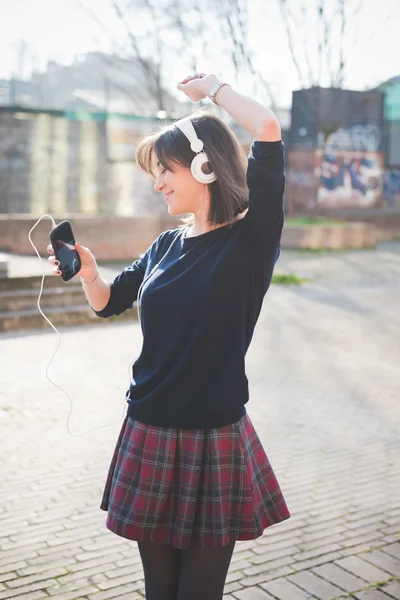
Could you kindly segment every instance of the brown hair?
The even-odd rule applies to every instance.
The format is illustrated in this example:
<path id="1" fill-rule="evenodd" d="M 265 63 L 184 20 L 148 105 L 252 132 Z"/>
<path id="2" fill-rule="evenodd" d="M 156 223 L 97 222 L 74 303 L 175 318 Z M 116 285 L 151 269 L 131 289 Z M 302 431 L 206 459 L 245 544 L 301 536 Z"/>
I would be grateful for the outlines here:
<path id="1" fill-rule="evenodd" d="M 204 149 L 209 159 L 209 172 L 213 171 L 216 175 L 217 179 L 209 185 L 210 193 L 210 208 L 207 220 L 216 224 L 220 224 L 233 221 L 237 215 L 245 210 L 248 206 L 248 191 L 246 183 L 246 177 L 247 157 L 236 136 L 220 117 L 204 109 L 192 113 L 191 118 L 195 131 L 204 144 Z M 172 124 L 164 127 L 159 131 L 146 136 L 140 140 L 136 152 L 136 162 L 144 171 L 153 177 L 157 176 L 156 162 L 159 161 L 164 168 L 173 171 L 173 161 L 189 168 L 195 154 L 190 148 L 190 143 L 184 134 Z M 193 224 L 194 218 L 192 216 L 182 219 L 184 225 Z"/>

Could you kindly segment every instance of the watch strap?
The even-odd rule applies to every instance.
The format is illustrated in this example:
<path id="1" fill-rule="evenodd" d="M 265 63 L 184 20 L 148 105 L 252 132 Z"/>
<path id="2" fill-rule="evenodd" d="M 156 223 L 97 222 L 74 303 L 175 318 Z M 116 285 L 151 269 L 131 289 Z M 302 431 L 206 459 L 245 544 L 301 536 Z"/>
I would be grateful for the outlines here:
<path id="1" fill-rule="evenodd" d="M 208 96 L 212 101 L 215 104 L 217 104 L 215 97 L 218 91 L 221 87 L 225 85 L 230 85 L 224 82 L 218 81 L 211 89 L 209 92 Z"/>

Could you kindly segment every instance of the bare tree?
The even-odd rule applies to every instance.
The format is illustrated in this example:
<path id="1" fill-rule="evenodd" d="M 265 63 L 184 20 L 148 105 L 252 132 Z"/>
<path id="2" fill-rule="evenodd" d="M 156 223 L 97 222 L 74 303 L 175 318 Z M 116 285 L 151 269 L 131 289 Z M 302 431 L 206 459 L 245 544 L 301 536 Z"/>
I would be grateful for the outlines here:
<path id="1" fill-rule="evenodd" d="M 272 109 L 276 110 L 276 102 L 271 87 L 259 69 L 256 69 L 253 53 L 248 42 L 248 23 L 247 0 L 221 0 L 212 4 L 222 30 L 226 33 L 226 37 L 229 41 L 227 48 L 233 65 L 235 70 L 235 74 L 239 77 L 242 72 L 246 72 L 251 75 L 256 88 L 261 88 L 267 96 L 267 99 Z"/>
<path id="2" fill-rule="evenodd" d="M 164 110 L 164 90 L 161 83 L 162 57 L 162 42 L 159 33 L 161 31 L 158 14 L 159 14 L 152 0 L 141 0 L 141 5 L 145 11 L 149 13 L 154 24 L 154 41 L 153 52 L 151 61 L 145 58 L 141 50 L 138 38 L 130 27 L 128 15 L 129 6 L 124 10 L 117 0 L 111 0 L 111 4 L 118 18 L 124 26 L 135 58 L 137 59 L 148 79 L 149 90 L 156 99 L 158 110 Z"/>
<path id="3" fill-rule="evenodd" d="M 341 88 L 343 84 L 345 72 L 345 34 L 350 21 L 355 22 L 362 7 L 362 1 L 344 0 L 314 0 L 313 7 L 308 0 L 278 0 L 280 11 L 285 29 L 290 53 L 300 83 L 303 88 L 321 86 Z"/>
<path id="4" fill-rule="evenodd" d="M 154 26 L 154 34 L 155 42 L 151 60 L 147 57 L 142 49 L 142 43 L 145 36 L 136 34 L 130 24 L 135 10 L 140 11 L 145 10 L 151 14 L 157 23 L 158 18 L 152 0 L 141 0 L 140 5 L 134 1 L 124 5 L 119 0 L 110 0 L 110 6 L 125 31 L 126 38 L 122 43 L 112 40 L 113 54 L 115 58 L 135 59 L 140 67 L 142 76 L 141 82 L 145 88 L 145 94 L 141 93 L 140 86 L 125 87 L 117 81 L 112 81 L 112 86 L 126 95 L 131 95 L 142 102 L 145 108 L 149 96 L 156 99 L 156 110 L 165 110 L 165 91 L 161 83 L 162 47 L 159 28 Z M 89 6 L 78 0 L 77 5 L 87 13 L 105 35 L 110 38 L 109 29 Z M 112 64 L 103 53 L 101 58 L 102 62 Z"/>
<path id="5" fill-rule="evenodd" d="M 187 57 L 187 67 L 194 72 L 198 70 L 196 51 L 196 44 L 201 43 L 202 51 L 210 56 L 213 47 L 210 31 L 218 32 L 218 36 L 225 42 L 225 54 L 229 57 L 237 76 L 244 73 L 251 75 L 253 80 L 266 94 L 271 105 L 275 105 L 270 87 L 259 71 L 255 67 L 252 53 L 247 42 L 247 0 L 204 0 L 200 6 L 193 0 L 109 0 L 109 5 L 126 33 L 126 42 L 114 45 L 116 56 L 123 54 L 137 60 L 144 77 L 143 84 L 146 88 L 148 95 L 156 100 L 157 110 L 168 110 L 168 100 L 169 95 L 167 87 L 168 59 L 173 54 Z M 134 25 L 139 14 L 142 19 L 147 17 L 151 26 L 139 35 L 135 30 Z M 80 5 L 94 19 L 105 33 L 108 28 L 100 23 L 96 15 L 81 0 Z M 173 47 L 170 42 L 168 36 L 173 32 L 177 41 Z"/>
<path id="6" fill-rule="evenodd" d="M 21 82 L 28 79 L 34 71 L 37 63 L 37 54 L 34 45 L 26 42 L 24 39 L 18 39 L 13 45 L 15 55 L 15 59 L 9 84 L 9 94 L 11 104 L 16 104 L 19 102 L 25 103 L 27 99 L 24 93 L 25 98 L 20 92 Z"/>
<path id="7" fill-rule="evenodd" d="M 289 51 L 302 89 L 312 88 L 305 97 L 306 101 L 302 108 L 314 118 L 319 133 L 322 137 L 322 143 L 325 144 L 330 135 L 343 125 L 346 99 L 343 95 L 330 95 L 320 88 L 342 89 L 346 68 L 345 38 L 350 23 L 355 24 L 362 7 L 362 0 L 326 0 L 300 0 L 278 0 L 280 11 L 285 29 Z"/>

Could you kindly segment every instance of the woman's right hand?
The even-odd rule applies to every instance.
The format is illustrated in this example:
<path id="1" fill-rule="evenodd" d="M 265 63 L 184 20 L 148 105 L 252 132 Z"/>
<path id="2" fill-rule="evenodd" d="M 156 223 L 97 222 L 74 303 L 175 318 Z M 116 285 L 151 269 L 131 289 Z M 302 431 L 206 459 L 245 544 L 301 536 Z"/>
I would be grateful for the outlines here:
<path id="1" fill-rule="evenodd" d="M 89 248 L 83 246 L 76 242 L 75 244 L 75 248 L 78 253 L 80 257 L 81 263 L 81 268 L 78 274 L 83 280 L 87 281 L 91 281 L 96 275 L 98 268 L 95 257 L 92 253 Z M 61 271 L 59 268 L 59 263 L 56 259 L 54 255 L 54 249 L 50 243 L 47 248 L 48 252 L 52 255 L 48 259 L 49 263 L 53 266 L 53 274 L 57 276 L 61 276 Z"/>

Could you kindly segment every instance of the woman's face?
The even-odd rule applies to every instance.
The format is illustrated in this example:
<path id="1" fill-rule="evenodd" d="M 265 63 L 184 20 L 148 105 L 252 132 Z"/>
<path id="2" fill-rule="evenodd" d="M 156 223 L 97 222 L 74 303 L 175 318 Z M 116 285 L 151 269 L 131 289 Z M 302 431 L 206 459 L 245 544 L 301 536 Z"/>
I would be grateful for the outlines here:
<path id="1" fill-rule="evenodd" d="M 157 176 L 155 180 L 154 189 L 164 195 L 164 199 L 168 206 L 168 211 L 170 215 L 175 216 L 191 213 L 195 213 L 203 199 L 204 191 L 205 186 L 194 179 L 189 167 L 185 167 L 177 163 L 172 164 L 174 171 L 166 170 L 159 162 L 157 165 Z"/>

